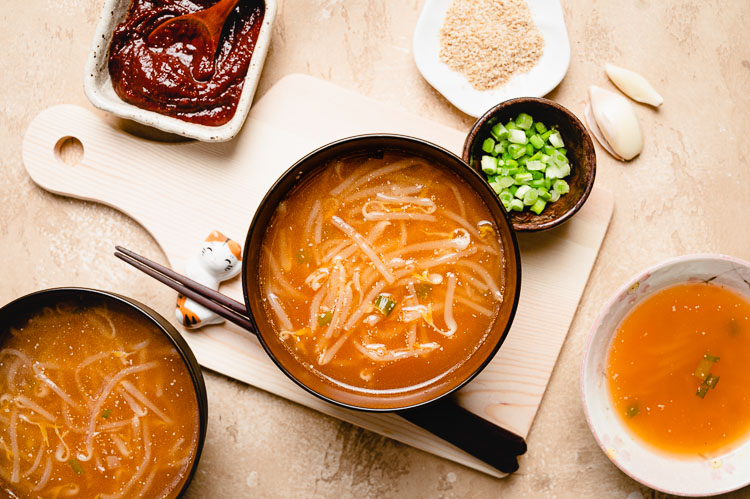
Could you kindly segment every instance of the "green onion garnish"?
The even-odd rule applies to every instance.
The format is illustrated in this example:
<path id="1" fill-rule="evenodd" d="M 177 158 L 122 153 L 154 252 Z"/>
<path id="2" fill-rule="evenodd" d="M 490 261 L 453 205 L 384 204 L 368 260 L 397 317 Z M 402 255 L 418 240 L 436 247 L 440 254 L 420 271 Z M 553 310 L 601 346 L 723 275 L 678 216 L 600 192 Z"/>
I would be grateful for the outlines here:
<path id="1" fill-rule="evenodd" d="M 72 458 L 68 461 L 72 468 L 74 472 L 78 475 L 80 475 L 84 473 L 84 471 L 81 465 L 77 460 Z"/>
<path id="2" fill-rule="evenodd" d="M 415 287 L 416 294 L 419 299 L 426 299 L 431 292 L 432 286 L 426 283 L 420 282 Z"/>
<path id="3" fill-rule="evenodd" d="M 328 312 L 320 313 L 317 318 L 318 326 L 322 327 L 328 324 L 332 321 L 333 313 L 332 311 L 326 311 Z"/>
<path id="4" fill-rule="evenodd" d="M 707 353 L 705 354 L 704 354 L 703 358 L 713 363 L 718 362 L 720 359 L 720 357 L 711 355 L 712 354 Z"/>
<path id="5" fill-rule="evenodd" d="M 386 316 L 388 316 L 392 312 L 396 305 L 396 303 L 389 295 L 385 294 L 379 294 L 374 301 L 374 306 L 379 310 Z"/>
<path id="6" fill-rule="evenodd" d="M 709 353 L 705 353 L 700 361 L 698 366 L 694 374 L 697 377 L 701 378 L 703 381 L 697 390 L 696 395 L 703 399 L 708 392 L 709 389 L 715 388 L 720 376 L 713 375 L 710 371 L 715 363 L 719 361 L 719 356 L 714 356 Z"/>
<path id="7" fill-rule="evenodd" d="M 483 140 L 480 165 L 487 178 L 490 185 L 498 196 L 507 211 L 522 211 L 527 208 L 534 213 L 541 214 L 548 204 L 556 201 L 570 191 L 570 185 L 564 179 L 570 175 L 571 168 L 560 132 L 554 126 L 551 130 L 541 122 L 534 122 L 531 116 L 522 112 L 515 119 L 504 124 L 498 123 L 491 128 L 489 136 Z M 519 188 L 523 186 L 531 187 L 532 192 Z"/>
<path id="8" fill-rule="evenodd" d="M 705 383 L 700 385 L 696 393 L 696 395 L 702 399 L 704 398 L 707 393 L 709 389 L 709 388 Z"/>
<path id="9" fill-rule="evenodd" d="M 306 263 L 307 259 L 308 261 L 308 256 L 305 250 L 301 249 L 295 253 L 295 258 L 297 262 L 301 264 Z"/>
<path id="10" fill-rule="evenodd" d="M 709 361 L 704 358 L 700 362 L 694 373 L 696 377 L 703 379 L 709 374 L 711 369 L 713 366 L 713 362 Z"/>
<path id="11" fill-rule="evenodd" d="M 626 413 L 627 418 L 631 418 L 637 415 L 640 411 L 639 407 L 637 403 L 634 403 L 627 408 Z"/>
<path id="12" fill-rule="evenodd" d="M 101 417 L 104 419 L 108 419 L 112 412 L 112 409 L 105 409 L 102 413 Z"/>

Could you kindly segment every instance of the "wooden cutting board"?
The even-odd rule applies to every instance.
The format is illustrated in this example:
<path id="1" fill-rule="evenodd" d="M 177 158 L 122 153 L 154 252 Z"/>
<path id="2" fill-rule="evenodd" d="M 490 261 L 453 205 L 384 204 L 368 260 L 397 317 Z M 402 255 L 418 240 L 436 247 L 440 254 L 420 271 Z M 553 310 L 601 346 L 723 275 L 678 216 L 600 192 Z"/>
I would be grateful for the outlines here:
<path id="1" fill-rule="evenodd" d="M 277 83 L 254 106 L 240 136 L 228 143 L 162 143 L 136 138 L 107 123 L 85 109 L 70 105 L 55 106 L 40 113 L 27 129 L 23 144 L 23 161 L 31 178 L 44 189 L 59 194 L 108 204 L 134 218 L 157 240 L 175 271 L 183 272 L 186 261 L 197 251 L 203 238 L 215 228 L 242 243 L 257 205 L 275 180 L 299 158 L 323 144 L 351 135 L 382 132 L 399 133 L 427 139 L 460 155 L 465 134 L 306 75 L 289 75 Z M 544 233 L 519 235 L 522 265 L 521 295 L 516 317 L 506 341 L 490 365 L 457 395 L 460 404 L 478 415 L 520 435 L 527 436 L 611 218 L 613 201 L 611 193 L 595 187 L 585 206 L 568 224 Z M 319 411 L 495 476 L 503 474 L 420 428 L 392 414 L 372 414 L 337 408 L 301 390 L 274 366 L 253 335 L 231 324 L 182 332 L 201 365 Z M 61 160 L 58 146 L 67 136 L 79 139 L 85 149 L 81 161 L 72 167 Z M 221 291 L 242 302 L 239 278 L 222 286 Z"/>

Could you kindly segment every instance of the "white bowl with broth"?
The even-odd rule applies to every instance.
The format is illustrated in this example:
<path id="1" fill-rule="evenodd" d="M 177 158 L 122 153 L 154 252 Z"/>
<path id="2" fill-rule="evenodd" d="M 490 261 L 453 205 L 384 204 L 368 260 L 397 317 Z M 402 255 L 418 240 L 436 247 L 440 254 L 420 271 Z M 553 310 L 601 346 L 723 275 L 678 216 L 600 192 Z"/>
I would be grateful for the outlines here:
<path id="1" fill-rule="evenodd" d="M 750 477 L 744 472 L 750 464 L 750 420 L 745 416 L 750 408 L 746 387 L 738 376 L 746 376 L 750 361 L 750 263 L 724 255 L 689 255 L 669 260 L 641 272 L 621 288 L 603 308 L 592 328 L 583 358 L 581 380 L 584 408 L 588 423 L 597 442 L 610 460 L 633 479 L 662 492 L 685 496 L 708 496 L 732 491 L 750 485 Z M 727 430 L 712 431 L 716 423 L 726 425 Z M 666 429 L 658 430 L 663 421 L 668 423 Z"/>

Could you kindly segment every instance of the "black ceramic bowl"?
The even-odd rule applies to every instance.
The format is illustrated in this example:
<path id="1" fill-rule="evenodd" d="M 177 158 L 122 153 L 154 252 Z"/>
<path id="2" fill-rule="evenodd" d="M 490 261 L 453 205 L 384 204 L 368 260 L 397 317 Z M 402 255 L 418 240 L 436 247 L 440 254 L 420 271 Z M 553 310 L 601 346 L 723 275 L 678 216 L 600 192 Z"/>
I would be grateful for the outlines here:
<path id="1" fill-rule="evenodd" d="M 324 146 L 302 158 L 281 176 L 262 200 L 251 224 L 244 246 L 242 281 L 245 303 L 261 344 L 280 369 L 303 389 L 327 401 L 347 408 L 371 411 L 392 411 L 413 408 L 436 400 L 458 389 L 476 376 L 491 360 L 505 339 L 516 310 L 520 289 L 521 268 L 518 246 L 510 221 L 497 197 L 482 176 L 452 153 L 429 142 L 406 136 L 383 134 L 374 134 L 346 138 Z M 262 240 L 276 208 L 294 189 L 317 174 L 334 159 L 359 155 L 381 156 L 386 151 L 400 152 L 420 157 L 455 173 L 477 192 L 488 208 L 499 232 L 499 237 L 505 250 L 506 278 L 503 294 L 503 305 L 486 339 L 469 359 L 451 373 L 427 385 L 391 394 L 384 390 L 369 394 L 346 390 L 337 384 L 325 381 L 301 364 L 288 350 L 281 341 L 266 313 L 257 280 Z"/>
<path id="2" fill-rule="evenodd" d="M 557 126 L 563 140 L 571 166 L 571 174 L 566 180 L 570 187 L 570 192 L 562 196 L 558 201 L 551 203 L 538 215 L 526 209 L 521 212 L 512 211 L 510 216 L 515 230 L 528 232 L 545 230 L 559 225 L 573 217 L 586 201 L 593 187 L 596 173 L 596 157 L 593 143 L 586 129 L 579 119 L 570 111 L 556 102 L 543 98 L 523 97 L 505 101 L 490 109 L 476 121 L 465 140 L 462 157 L 471 166 L 481 173 L 481 156 L 485 154 L 482 150 L 482 143 L 490 134 L 491 128 L 498 122 L 506 123 L 514 119 L 521 113 L 527 113 L 536 121 L 540 121 L 549 127 Z"/>
<path id="3" fill-rule="evenodd" d="M 132 299 L 113 293 L 92 289 L 70 287 L 72 288 L 57 288 L 39 291 L 26 295 L 11 302 L 0 308 L 0 335 L 6 334 L 8 330 L 6 326 L 12 326 L 45 306 L 52 306 L 60 302 L 87 304 L 103 302 L 118 305 L 131 313 L 144 319 L 155 326 L 172 344 L 182 359 L 191 379 L 197 402 L 199 429 L 193 461 L 179 491 L 179 495 L 182 495 L 190 483 L 197 468 L 206 436 L 208 416 L 207 393 L 201 369 L 190 348 L 175 328 L 162 316 L 150 308 Z M 0 345 L 5 339 L 0 336 Z"/>

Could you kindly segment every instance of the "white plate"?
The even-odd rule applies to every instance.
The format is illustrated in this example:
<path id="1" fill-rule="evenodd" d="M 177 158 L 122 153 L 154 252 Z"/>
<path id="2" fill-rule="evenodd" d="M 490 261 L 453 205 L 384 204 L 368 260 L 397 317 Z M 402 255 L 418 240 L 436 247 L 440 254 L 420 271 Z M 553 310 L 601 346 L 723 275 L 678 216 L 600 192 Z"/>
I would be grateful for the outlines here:
<path id="1" fill-rule="evenodd" d="M 612 462 L 632 478 L 651 488 L 670 494 L 685 496 L 710 496 L 735 490 L 750 484 L 750 438 L 746 437 L 729 450 L 711 457 L 680 457 L 657 451 L 632 435 L 614 412 L 606 378 L 606 361 L 614 332 L 623 318 L 646 297 L 664 288 L 687 282 L 709 282 L 731 289 L 750 300 L 750 263 L 729 256 L 728 255 L 691 255 L 675 258 L 641 272 L 617 292 L 604 307 L 592 328 L 584 354 L 581 375 L 581 385 L 584 409 L 588 423 L 599 445 Z"/>
<path id="2" fill-rule="evenodd" d="M 421 13 L 414 32 L 413 48 L 416 65 L 426 80 L 460 110 L 473 117 L 478 117 L 491 107 L 505 100 L 518 97 L 542 97 L 555 88 L 566 74 L 570 59 L 570 46 L 561 6 L 559 0 L 527 0 L 534 21 L 545 42 L 544 52 L 537 64 L 529 72 L 513 76 L 501 86 L 485 91 L 475 90 L 464 76 L 450 69 L 439 57 L 439 33 L 446 13 L 453 0 L 428 0 Z"/>
<path id="3" fill-rule="evenodd" d="M 219 142 L 231 140 L 242 127 L 251 106 L 270 43 L 272 27 L 276 12 L 276 0 L 265 0 L 265 9 L 264 16 L 245 80 L 234 116 L 225 124 L 218 126 L 210 126 L 184 121 L 180 119 L 140 108 L 121 99 L 114 91 L 108 70 L 109 48 L 113 32 L 116 26 L 125 19 L 131 0 L 106 0 L 102 12 L 85 66 L 84 83 L 85 94 L 94 106 L 123 118 L 132 120 L 164 131 L 207 142 Z"/>

